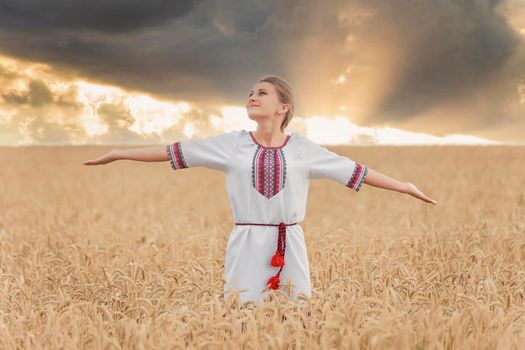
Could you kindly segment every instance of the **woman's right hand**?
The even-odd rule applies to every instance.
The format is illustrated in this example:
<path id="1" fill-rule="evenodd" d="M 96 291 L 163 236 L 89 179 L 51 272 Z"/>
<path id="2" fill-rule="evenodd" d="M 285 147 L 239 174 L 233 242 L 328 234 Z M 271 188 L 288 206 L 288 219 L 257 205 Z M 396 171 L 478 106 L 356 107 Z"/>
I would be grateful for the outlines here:
<path id="1" fill-rule="evenodd" d="M 93 160 L 89 160 L 82 163 L 84 165 L 96 165 L 109 163 L 119 159 L 118 154 L 117 155 L 118 150 L 114 149 L 102 156 Z"/>

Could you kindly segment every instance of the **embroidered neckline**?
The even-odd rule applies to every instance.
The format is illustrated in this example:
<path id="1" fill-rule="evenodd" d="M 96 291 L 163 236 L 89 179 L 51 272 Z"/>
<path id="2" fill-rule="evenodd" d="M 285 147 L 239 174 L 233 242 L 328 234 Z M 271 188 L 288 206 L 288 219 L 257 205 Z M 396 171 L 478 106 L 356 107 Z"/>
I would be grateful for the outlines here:
<path id="1" fill-rule="evenodd" d="M 252 185 L 258 192 L 268 199 L 270 199 L 278 193 L 282 191 L 286 182 L 286 160 L 284 152 L 282 148 L 276 147 L 271 148 L 257 147 L 252 162 Z"/>
<path id="2" fill-rule="evenodd" d="M 287 136 L 284 142 L 281 146 L 276 146 L 270 147 L 264 146 L 257 142 L 252 133 L 252 131 L 249 131 L 249 136 L 250 134 L 251 138 L 255 144 L 265 149 L 278 149 L 283 148 L 287 144 L 291 137 L 291 135 L 287 135 Z"/>

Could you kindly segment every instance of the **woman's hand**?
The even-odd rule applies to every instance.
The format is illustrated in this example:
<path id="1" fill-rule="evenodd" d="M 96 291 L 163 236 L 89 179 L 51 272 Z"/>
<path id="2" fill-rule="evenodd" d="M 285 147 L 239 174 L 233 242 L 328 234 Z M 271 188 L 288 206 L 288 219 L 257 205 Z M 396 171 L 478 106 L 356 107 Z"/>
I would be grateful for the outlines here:
<path id="1" fill-rule="evenodd" d="M 416 187 L 413 183 L 409 182 L 405 182 L 405 193 L 406 193 L 425 202 L 430 203 L 434 205 L 438 204 L 436 203 L 439 203 L 432 199 L 427 196 Z"/>
<path id="2" fill-rule="evenodd" d="M 118 155 L 118 151 L 119 150 L 115 149 L 96 159 L 83 162 L 83 165 L 96 165 L 109 163 L 114 161 L 120 159 Z"/>

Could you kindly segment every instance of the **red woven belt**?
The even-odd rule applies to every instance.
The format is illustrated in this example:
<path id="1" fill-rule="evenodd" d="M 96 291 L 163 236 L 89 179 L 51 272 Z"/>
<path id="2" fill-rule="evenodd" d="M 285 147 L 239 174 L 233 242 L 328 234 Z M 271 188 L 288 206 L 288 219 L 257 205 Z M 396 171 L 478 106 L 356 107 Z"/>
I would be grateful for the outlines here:
<path id="1" fill-rule="evenodd" d="M 271 289 L 278 289 L 280 281 L 280 274 L 285 264 L 284 255 L 285 257 L 286 241 L 286 226 L 290 226 L 298 224 L 297 222 L 290 224 L 286 224 L 282 222 L 278 224 L 271 224 L 249 223 L 235 223 L 235 225 L 245 225 L 268 226 L 278 226 L 278 232 L 277 247 L 276 251 L 271 260 L 271 265 L 275 267 L 280 267 L 278 273 L 270 278 L 267 282 L 267 286 Z"/>

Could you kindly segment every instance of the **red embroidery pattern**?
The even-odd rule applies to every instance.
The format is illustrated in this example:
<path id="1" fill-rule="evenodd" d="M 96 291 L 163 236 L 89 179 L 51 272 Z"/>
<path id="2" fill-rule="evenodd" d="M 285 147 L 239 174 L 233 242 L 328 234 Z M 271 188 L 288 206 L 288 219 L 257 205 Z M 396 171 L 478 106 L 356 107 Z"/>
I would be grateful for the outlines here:
<path id="1" fill-rule="evenodd" d="M 171 165 L 171 167 L 175 170 L 184 168 L 188 168 L 188 166 L 185 160 L 182 152 L 181 143 L 182 142 L 178 141 L 173 144 L 166 145 L 166 148 Z"/>
<path id="2" fill-rule="evenodd" d="M 255 189 L 264 196 L 269 199 L 281 191 L 284 187 L 286 179 L 286 161 L 283 150 L 282 148 L 286 145 L 291 135 L 288 135 L 283 145 L 279 147 L 264 147 L 258 143 L 250 132 L 250 135 L 254 142 L 258 146 L 253 158 L 252 165 L 252 183 Z"/>
<path id="3" fill-rule="evenodd" d="M 356 166 L 352 175 L 346 186 L 355 190 L 356 192 L 359 191 L 367 175 L 368 171 L 367 167 L 361 164 L 357 163 L 356 162 Z"/>

